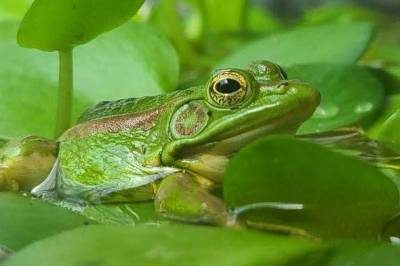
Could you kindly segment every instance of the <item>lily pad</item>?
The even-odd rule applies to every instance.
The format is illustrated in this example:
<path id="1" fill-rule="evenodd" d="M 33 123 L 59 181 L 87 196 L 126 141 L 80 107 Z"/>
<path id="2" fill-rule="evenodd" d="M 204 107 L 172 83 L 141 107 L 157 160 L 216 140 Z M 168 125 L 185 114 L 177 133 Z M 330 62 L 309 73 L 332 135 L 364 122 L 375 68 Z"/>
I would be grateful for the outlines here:
<path id="1" fill-rule="evenodd" d="M 145 0 L 118 0 L 111 2 L 107 0 L 88 0 L 84 1 L 74 0 L 60 0 L 56 1 L 50 0 L 35 0 L 29 9 L 21 23 L 18 35 L 18 41 L 21 46 L 40 49 L 46 51 L 62 51 L 69 50 L 76 46 L 89 42 L 103 32 L 110 30 L 122 24 L 130 19 L 137 11 Z"/>
<path id="2" fill-rule="evenodd" d="M 76 213 L 49 203 L 42 200 L 16 193 L 8 192 L 0 192 L 0 211 L 1 215 L 0 224 L 0 245 L 7 247 L 13 250 L 18 250 L 31 243 L 40 239 L 45 238 L 63 231 L 90 224 L 96 223 Z"/>
<path id="3" fill-rule="evenodd" d="M 379 110 L 383 103 L 384 93 L 382 85 L 376 77 L 370 72 L 364 68 L 352 65 L 340 64 L 319 63 L 319 64 L 296 65 L 286 68 L 289 77 L 301 80 L 312 85 L 320 91 L 321 95 L 321 104 L 316 110 L 313 116 L 302 125 L 298 130 L 298 134 L 304 134 L 327 131 L 356 123 L 362 120 L 373 116 Z"/>
<path id="4" fill-rule="evenodd" d="M 234 157 L 228 166 L 224 181 L 224 198 L 227 203 L 247 224 L 259 228 L 272 229 L 312 237 L 329 239 L 342 238 L 367 239 L 377 239 L 384 226 L 394 214 L 398 212 L 399 193 L 395 183 L 378 169 L 353 157 L 349 157 L 330 150 L 322 146 L 304 141 L 288 136 L 271 136 L 255 142 L 245 148 Z"/>
<path id="5" fill-rule="evenodd" d="M 189 263 L 193 265 L 279 265 L 295 261 L 299 257 L 318 250 L 318 245 L 296 239 L 292 239 L 248 231 L 237 231 L 221 228 L 182 225 L 178 226 L 164 226 L 160 227 L 148 226 L 127 227 L 123 226 L 93 226 L 80 228 L 59 234 L 37 242 L 17 253 L 4 263 L 4 266 L 21 265 L 115 265 L 179 265 Z"/>
<path id="6" fill-rule="evenodd" d="M 372 38 L 374 31 L 374 27 L 371 23 L 362 23 L 334 24 L 303 28 L 300 28 L 284 33 L 269 36 L 262 39 L 251 42 L 247 45 L 232 54 L 219 63 L 217 68 L 226 67 L 245 67 L 250 61 L 263 59 L 267 59 L 285 67 L 295 64 L 315 63 L 320 62 L 343 63 L 353 63 L 362 56 Z"/>
<path id="7" fill-rule="evenodd" d="M 174 88 L 178 80 L 179 66 L 177 55 L 171 44 L 161 35 L 147 25 L 133 22 L 128 22 L 122 26 L 97 38 L 87 45 L 75 49 L 75 85 L 72 124 L 76 121 L 77 116 L 87 107 L 103 100 L 109 100 L 158 94 L 165 90 Z M 0 51 L 8 51 L 1 54 L 0 75 L 0 113 L 4 114 L 0 120 L 1 135 L 10 137 L 31 134 L 52 138 L 54 130 L 57 86 L 58 86 L 57 59 L 56 53 L 45 53 L 31 49 L 23 49 L 16 44 L 15 37 L 18 23 L 0 23 L 8 27 L 12 25 L 13 31 L 9 31 L 8 37 L 0 40 Z"/>

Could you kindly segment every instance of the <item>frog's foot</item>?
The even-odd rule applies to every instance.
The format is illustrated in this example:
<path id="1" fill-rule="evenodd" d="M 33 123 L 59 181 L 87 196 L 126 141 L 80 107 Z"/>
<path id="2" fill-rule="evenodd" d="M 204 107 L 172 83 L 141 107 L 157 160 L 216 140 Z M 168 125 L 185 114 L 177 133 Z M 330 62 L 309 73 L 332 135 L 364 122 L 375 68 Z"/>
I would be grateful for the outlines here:
<path id="1" fill-rule="evenodd" d="M 227 210 L 226 206 L 223 200 L 209 193 L 209 191 L 194 180 L 193 176 L 184 172 L 176 172 L 162 180 L 158 188 L 154 201 L 157 212 L 163 216 L 169 218 L 186 222 L 194 223 L 213 224 L 222 225 L 230 227 L 237 227 L 234 217 L 231 217 Z"/>

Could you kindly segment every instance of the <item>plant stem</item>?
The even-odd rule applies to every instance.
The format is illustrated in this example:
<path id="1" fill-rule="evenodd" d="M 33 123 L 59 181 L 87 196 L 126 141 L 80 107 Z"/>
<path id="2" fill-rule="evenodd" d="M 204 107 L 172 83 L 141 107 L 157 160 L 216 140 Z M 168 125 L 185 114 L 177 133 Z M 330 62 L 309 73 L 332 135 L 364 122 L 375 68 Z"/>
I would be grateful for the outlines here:
<path id="1" fill-rule="evenodd" d="M 248 0 L 243 2 L 243 6 L 241 10 L 240 23 L 239 29 L 242 35 L 242 36 L 248 34 L 249 27 L 248 22 L 249 13 L 250 9 L 250 0 L 249 2 Z"/>
<path id="2" fill-rule="evenodd" d="M 71 118 L 72 102 L 73 80 L 73 56 L 72 49 L 65 51 L 59 51 L 59 89 L 58 94 L 57 115 L 56 128 L 55 133 L 55 137 L 58 138 L 69 126 Z"/>

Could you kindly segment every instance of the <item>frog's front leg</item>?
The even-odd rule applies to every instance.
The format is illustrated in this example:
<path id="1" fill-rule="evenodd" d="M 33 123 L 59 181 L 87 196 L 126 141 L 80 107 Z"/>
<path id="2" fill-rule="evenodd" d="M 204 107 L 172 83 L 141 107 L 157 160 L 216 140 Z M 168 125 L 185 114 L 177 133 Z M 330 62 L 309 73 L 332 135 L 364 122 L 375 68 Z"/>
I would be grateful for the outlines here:
<path id="1" fill-rule="evenodd" d="M 234 218 L 230 216 L 223 200 L 209 193 L 208 189 L 204 188 L 195 180 L 193 176 L 186 172 L 176 172 L 163 179 L 159 185 L 154 201 L 156 210 L 163 216 L 169 218 L 179 220 L 186 222 L 197 223 L 214 224 L 228 226 L 236 226 L 236 222 Z"/>

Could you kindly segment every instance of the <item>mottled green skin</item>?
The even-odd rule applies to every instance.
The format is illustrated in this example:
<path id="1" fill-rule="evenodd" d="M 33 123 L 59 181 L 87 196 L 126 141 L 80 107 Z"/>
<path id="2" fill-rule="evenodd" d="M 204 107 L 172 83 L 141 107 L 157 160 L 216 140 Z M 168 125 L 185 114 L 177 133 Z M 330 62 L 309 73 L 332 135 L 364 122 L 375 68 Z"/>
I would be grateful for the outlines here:
<path id="1" fill-rule="evenodd" d="M 155 198 L 156 209 L 166 216 L 183 220 L 225 224 L 230 222 L 225 207 L 221 200 L 209 194 L 208 190 L 222 183 L 223 174 L 229 158 L 237 151 L 250 142 L 265 135 L 280 133 L 293 134 L 301 123 L 311 115 L 319 103 L 319 93 L 309 85 L 298 81 L 287 80 L 286 75 L 279 66 L 267 61 L 258 61 L 250 64 L 247 70 L 227 69 L 216 71 L 206 85 L 162 95 L 137 99 L 128 99 L 111 102 L 103 102 L 87 110 L 81 117 L 78 124 L 63 134 L 60 139 L 58 171 L 53 175 L 56 181 L 56 189 L 62 198 L 79 198 L 96 203 L 107 202 L 144 200 Z M 39 194 L 48 188 L 43 185 L 35 189 L 35 193 Z"/>
<path id="2" fill-rule="evenodd" d="M 178 170 L 171 167 L 163 167 L 160 156 L 165 144 L 174 140 L 169 129 L 169 124 L 171 117 L 178 107 L 192 100 L 205 98 L 201 89 L 197 88 L 193 88 L 164 95 L 152 97 L 126 99 L 113 102 L 103 102 L 86 111 L 80 118 L 79 122 L 83 123 L 106 117 L 130 114 L 140 117 L 149 110 L 160 110 L 149 124 L 142 127 L 135 127 L 115 132 L 98 132 L 88 135 L 76 137 L 67 131 L 60 139 L 60 164 L 64 174 L 61 176 L 68 194 L 83 193 L 88 193 L 92 201 L 97 201 L 99 195 L 104 196 L 109 193 L 142 186 L 164 177 Z M 134 200 L 151 199 L 155 191 L 151 190 L 144 195 L 135 195 L 136 191 L 120 198 L 116 196 L 112 201 L 127 201 L 129 197 Z"/>

